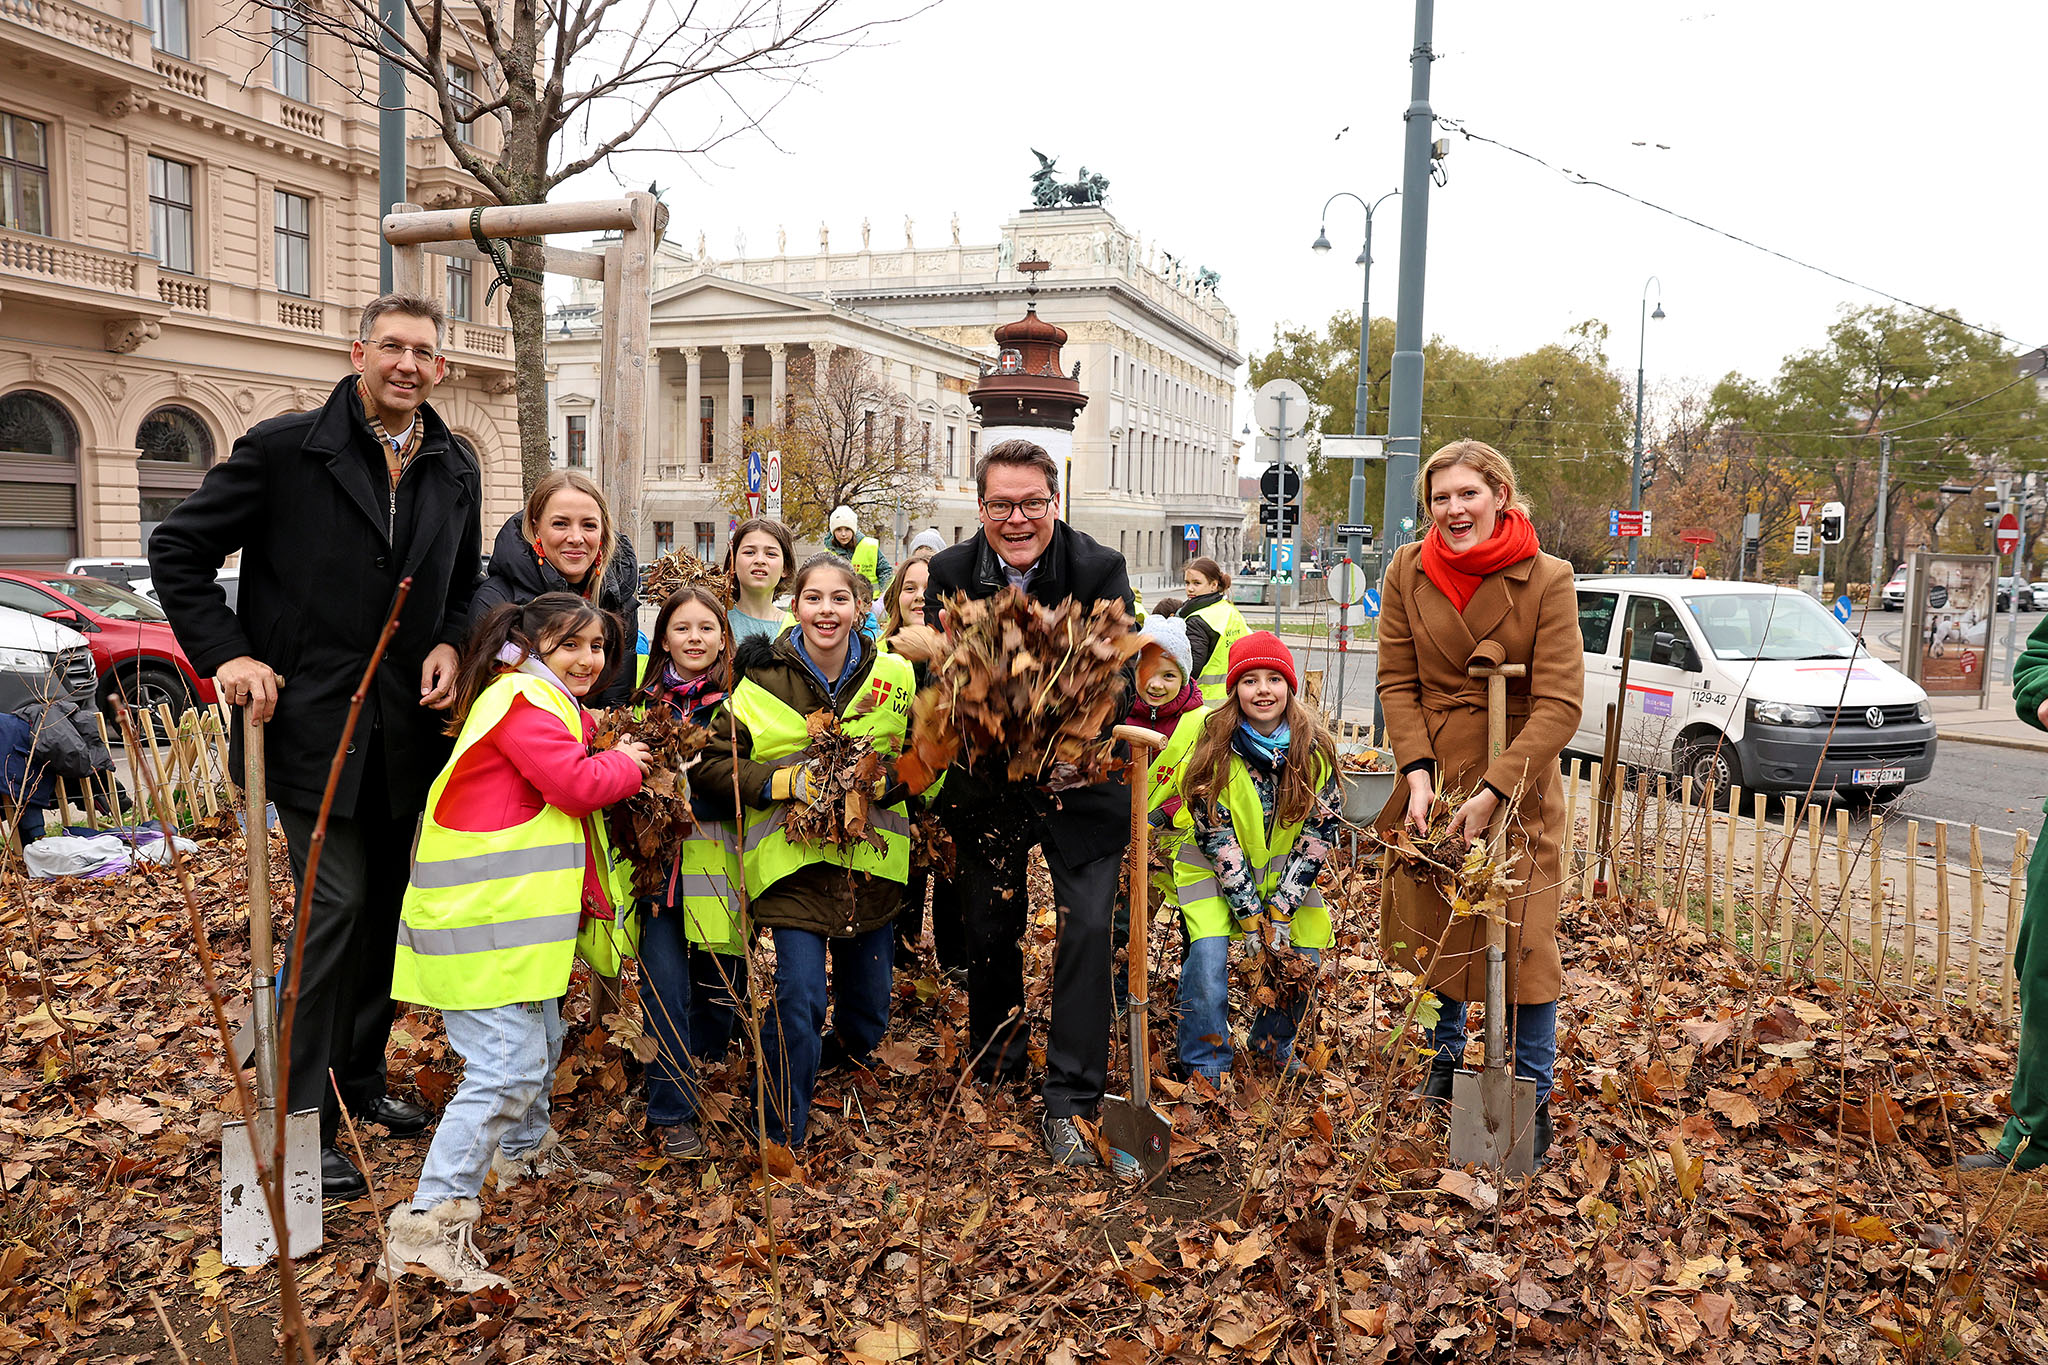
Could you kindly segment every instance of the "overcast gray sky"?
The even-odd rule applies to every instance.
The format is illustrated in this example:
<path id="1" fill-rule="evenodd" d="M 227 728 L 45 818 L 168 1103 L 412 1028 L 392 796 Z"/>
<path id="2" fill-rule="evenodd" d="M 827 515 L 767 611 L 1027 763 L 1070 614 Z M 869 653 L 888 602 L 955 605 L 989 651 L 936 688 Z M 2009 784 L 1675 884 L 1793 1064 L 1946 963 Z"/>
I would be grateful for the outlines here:
<path id="1" fill-rule="evenodd" d="M 663 183 L 681 242 L 705 230 L 714 255 L 733 255 L 736 230 L 759 255 L 785 223 L 793 250 L 814 249 L 821 217 L 842 250 L 871 218 L 877 246 L 899 244 L 906 212 L 923 242 L 941 241 L 956 209 L 967 241 L 991 241 L 1010 212 L 1027 204 L 1032 146 L 1111 177 L 1110 210 L 1148 240 L 1220 272 L 1248 352 L 1264 348 L 1278 323 L 1316 323 L 1357 302 L 1362 213 L 1347 200 L 1331 207 L 1329 255 L 1310 253 L 1324 199 L 1339 189 L 1374 198 L 1399 184 L 1413 9 L 1410 3 L 1137 3 L 952 0 L 888 34 L 884 45 L 826 65 L 773 115 L 771 135 L 729 143 L 692 178 L 648 155 L 623 160 L 621 184 Z M 2048 340 L 2047 286 L 2028 243 L 2042 218 L 2035 99 L 2048 19 L 2035 5 L 1867 3 L 1446 0 L 1437 6 L 1433 103 L 1438 116 L 1849 277 L 2004 331 L 2029 345 Z M 1608 321 L 1615 367 L 1633 371 L 1644 278 L 1659 275 L 1668 319 L 1650 324 L 1649 382 L 1771 374 L 1786 353 L 1816 344 L 1841 307 L 1881 300 L 1447 131 L 1449 185 L 1431 193 L 1426 329 L 1470 350 L 1508 354 L 1552 341 L 1585 317 Z M 1374 313 L 1393 317 L 1399 249 L 1398 198 L 1377 219 Z"/>

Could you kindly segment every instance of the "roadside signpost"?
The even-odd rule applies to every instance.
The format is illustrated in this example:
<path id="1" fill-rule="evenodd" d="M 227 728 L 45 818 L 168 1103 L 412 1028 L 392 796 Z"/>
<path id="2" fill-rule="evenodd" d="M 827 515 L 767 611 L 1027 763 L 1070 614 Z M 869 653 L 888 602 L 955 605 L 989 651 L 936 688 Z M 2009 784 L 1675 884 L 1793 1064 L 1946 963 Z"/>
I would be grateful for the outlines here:
<path id="1" fill-rule="evenodd" d="M 768 451 L 766 457 L 764 477 L 765 513 L 768 519 L 779 522 L 782 518 L 781 464 L 779 451 Z"/>
<path id="2" fill-rule="evenodd" d="M 1813 553 L 1813 540 L 1812 527 L 1806 523 L 1794 528 L 1793 543 L 1793 552 L 1795 556 L 1805 556 Z"/>
<path id="3" fill-rule="evenodd" d="M 1293 380 L 1274 379 L 1261 386 L 1254 399 L 1254 421 L 1262 436 L 1271 438 L 1277 450 L 1276 467 L 1261 476 L 1262 516 L 1273 550 L 1269 557 L 1275 579 L 1294 572 L 1297 555 L 1294 536 L 1299 520 L 1298 498 L 1302 482 L 1300 471 L 1289 467 L 1289 448 L 1302 437 L 1312 410 L 1305 390 Z M 1274 627 L 1277 631 L 1281 620 L 1281 584 L 1273 582 Z"/>
<path id="4" fill-rule="evenodd" d="M 1337 718 L 1341 721 L 1343 717 L 1351 611 L 1368 597 L 1367 573 L 1347 555 L 1339 563 L 1329 582 L 1330 595 L 1338 605 L 1337 642 L 1339 657 L 1337 688 Z"/>
<path id="5" fill-rule="evenodd" d="M 1649 510 L 1610 509 L 1610 536 L 1621 537 L 1639 537 L 1653 534 L 1653 513 Z"/>
<path id="6" fill-rule="evenodd" d="M 1832 613 L 1838 621 L 1847 624 L 1853 614 L 1853 606 L 1850 598 L 1846 595 L 1840 595 L 1836 600 L 1832 608 Z"/>
<path id="7" fill-rule="evenodd" d="M 746 456 L 746 496 L 750 517 L 760 515 L 764 469 L 761 454 L 757 451 L 747 451 Z"/>

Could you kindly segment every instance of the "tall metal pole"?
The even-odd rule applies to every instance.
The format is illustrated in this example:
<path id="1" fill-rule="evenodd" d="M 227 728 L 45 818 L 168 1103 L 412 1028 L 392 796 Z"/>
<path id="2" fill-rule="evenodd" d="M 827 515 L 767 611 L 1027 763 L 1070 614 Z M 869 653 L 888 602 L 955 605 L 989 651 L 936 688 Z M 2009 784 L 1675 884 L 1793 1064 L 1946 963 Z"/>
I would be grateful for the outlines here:
<path id="1" fill-rule="evenodd" d="M 1885 564 L 1887 558 L 1886 533 L 1888 494 L 1888 466 L 1891 447 L 1891 435 L 1880 434 L 1880 464 L 1874 534 L 1871 555 L 1869 603 L 1881 606 L 1880 596 L 1886 581 Z"/>
<path id="2" fill-rule="evenodd" d="M 1275 560 L 1280 560 L 1277 547 L 1284 543 L 1291 544 L 1286 535 L 1288 453 L 1287 394 L 1277 393 L 1278 419 L 1275 435 L 1279 456 L 1279 476 L 1274 509 L 1275 518 L 1273 536 L 1276 545 Z M 1274 602 L 1274 631 L 1278 632 L 1281 625 L 1281 610 L 1282 588 L 1280 565 L 1277 561 L 1270 579 Z M 1287 565 L 1291 575 L 1295 567 L 1292 558 L 1294 551 L 1290 550 Z"/>
<path id="3" fill-rule="evenodd" d="M 1631 511 L 1640 512 L 1642 506 L 1644 377 L 1648 313 L 1648 295 L 1652 282 L 1657 285 L 1660 297 L 1656 318 L 1665 316 L 1661 307 L 1661 282 L 1654 275 L 1644 284 L 1639 313 L 1639 357 L 1637 374 L 1630 502 Z M 1641 535 L 1628 537 L 1628 568 L 1631 573 L 1635 572 Z"/>
<path id="4" fill-rule="evenodd" d="M 2010 598 L 2011 611 L 2008 615 L 2004 654 L 2005 678 L 2011 679 L 2016 658 L 2016 632 L 2019 592 L 2023 584 L 2021 567 L 2026 545 L 2026 527 L 2028 496 L 2028 484 L 2032 476 L 2025 475 L 2016 480 L 2016 496 L 2010 500 L 2016 513 L 2018 536 L 2014 546 L 2012 572 L 2015 580 Z M 1997 592 L 1994 587 L 1994 606 Z"/>
<path id="5" fill-rule="evenodd" d="M 394 59 L 405 24 L 405 0 L 380 0 L 380 16 L 384 29 L 380 37 L 379 80 L 379 164 L 378 189 L 382 215 L 389 215 L 399 203 L 407 201 L 406 140 L 407 95 L 405 73 Z M 380 235 L 380 292 L 389 293 L 393 288 L 393 246 Z"/>
<path id="6" fill-rule="evenodd" d="M 1389 555 L 1410 538 L 1402 523 L 1413 519 L 1416 508 L 1413 484 L 1419 464 L 1423 367 L 1423 328 L 1428 210 L 1434 125 L 1429 93 L 1432 60 L 1433 0 L 1416 0 L 1413 46 L 1411 50 L 1411 100 L 1405 111 L 1402 223 L 1395 352 L 1392 358 L 1387 472 L 1382 531 Z"/>

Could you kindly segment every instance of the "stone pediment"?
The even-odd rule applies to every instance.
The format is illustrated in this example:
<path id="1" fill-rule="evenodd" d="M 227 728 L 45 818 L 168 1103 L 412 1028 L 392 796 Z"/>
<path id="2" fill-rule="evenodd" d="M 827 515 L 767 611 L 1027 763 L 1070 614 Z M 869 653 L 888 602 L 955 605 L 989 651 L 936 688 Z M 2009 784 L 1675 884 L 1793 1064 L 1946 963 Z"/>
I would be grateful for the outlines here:
<path id="1" fill-rule="evenodd" d="M 827 304 L 768 288 L 712 275 L 698 275 L 659 292 L 652 298 L 652 320 L 657 324 L 665 320 L 679 321 L 712 318 L 770 318 L 827 315 L 831 310 Z"/>

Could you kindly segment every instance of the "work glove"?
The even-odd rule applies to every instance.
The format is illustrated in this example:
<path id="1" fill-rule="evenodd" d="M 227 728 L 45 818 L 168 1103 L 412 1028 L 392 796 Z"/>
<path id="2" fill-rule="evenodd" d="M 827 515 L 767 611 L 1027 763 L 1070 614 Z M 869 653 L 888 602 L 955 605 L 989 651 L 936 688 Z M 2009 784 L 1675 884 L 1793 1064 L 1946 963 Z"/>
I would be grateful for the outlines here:
<path id="1" fill-rule="evenodd" d="M 1235 925 L 1241 936 L 1233 945 L 1240 957 L 1255 958 L 1265 949 L 1265 918 L 1263 914 L 1256 914 L 1249 917 L 1236 920 Z"/>
<path id="2" fill-rule="evenodd" d="M 775 769 L 769 785 L 769 798 L 774 801 L 792 801 L 808 806 L 816 803 L 823 793 L 811 763 L 806 763 Z"/>
<path id="3" fill-rule="evenodd" d="M 1291 920 L 1273 916 L 1270 920 L 1267 938 L 1267 943 L 1271 948 L 1281 950 L 1291 950 Z"/>

